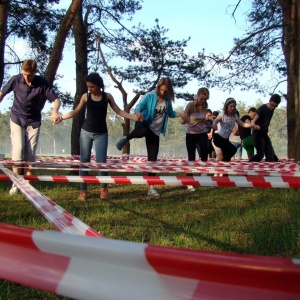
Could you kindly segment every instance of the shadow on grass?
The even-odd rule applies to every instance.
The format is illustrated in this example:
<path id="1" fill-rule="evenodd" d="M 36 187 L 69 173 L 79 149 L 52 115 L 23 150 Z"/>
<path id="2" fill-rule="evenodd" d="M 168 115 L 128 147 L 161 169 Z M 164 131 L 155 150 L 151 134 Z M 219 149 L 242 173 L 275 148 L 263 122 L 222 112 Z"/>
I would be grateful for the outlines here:
<path id="1" fill-rule="evenodd" d="M 207 232 L 200 233 L 192 229 L 193 226 L 187 226 L 186 224 L 180 225 L 170 222 L 154 216 L 154 214 L 150 213 L 143 213 L 133 208 L 129 207 L 128 203 L 121 204 L 117 199 L 112 200 L 105 200 L 116 209 L 124 211 L 129 212 L 134 215 L 138 218 L 142 218 L 150 221 L 151 224 L 158 224 L 163 227 L 165 231 L 170 233 L 175 236 L 179 236 L 184 235 L 206 243 L 213 247 L 218 249 L 221 251 L 227 251 L 239 253 L 243 253 L 244 251 L 243 247 L 238 247 L 230 243 L 225 242 L 215 238 L 209 237 L 208 236 Z M 196 201 L 192 199 L 183 199 L 188 197 L 186 195 L 186 190 L 182 190 L 178 193 L 178 187 L 168 189 L 168 192 L 172 192 L 172 190 L 177 189 L 176 193 L 178 195 L 177 199 L 170 200 L 170 196 L 168 199 L 160 198 L 147 198 L 145 202 L 149 204 L 148 206 L 154 207 L 160 210 L 168 209 L 169 206 L 176 205 L 177 202 L 181 204 L 185 201 Z M 143 242 L 149 243 L 151 238 L 151 234 L 145 236 Z M 139 201 L 144 200 L 145 196 L 139 197 L 141 195 L 137 195 L 135 201 Z M 197 197 L 195 193 L 189 197 Z M 197 204 L 201 207 L 201 202 Z M 215 215 L 218 215 L 217 211 Z M 202 222 L 206 222 L 203 219 Z"/>

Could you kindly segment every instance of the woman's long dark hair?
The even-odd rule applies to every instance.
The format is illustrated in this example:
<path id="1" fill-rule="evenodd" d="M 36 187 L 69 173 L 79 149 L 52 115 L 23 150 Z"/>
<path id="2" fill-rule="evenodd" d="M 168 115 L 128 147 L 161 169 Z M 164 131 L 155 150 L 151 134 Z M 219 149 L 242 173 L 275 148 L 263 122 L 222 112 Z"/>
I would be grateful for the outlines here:
<path id="1" fill-rule="evenodd" d="M 228 106 L 233 103 L 234 103 L 236 107 L 236 103 L 237 104 L 235 99 L 233 98 L 227 98 L 224 105 L 223 109 L 224 115 L 225 113 L 228 117 Z M 235 115 L 236 111 L 236 109 L 234 112 Z"/>
<path id="2" fill-rule="evenodd" d="M 103 92 L 104 90 L 104 83 L 102 78 L 98 73 L 94 72 L 95 73 L 91 73 L 86 76 L 85 79 L 86 82 L 90 82 L 94 84 L 99 87 Z"/>

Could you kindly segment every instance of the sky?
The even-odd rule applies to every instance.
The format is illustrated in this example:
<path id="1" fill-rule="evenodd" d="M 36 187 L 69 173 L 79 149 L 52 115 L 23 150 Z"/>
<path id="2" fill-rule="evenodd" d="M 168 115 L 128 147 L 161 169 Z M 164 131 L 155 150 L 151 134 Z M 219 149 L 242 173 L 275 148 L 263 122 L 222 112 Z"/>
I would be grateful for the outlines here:
<path id="1" fill-rule="evenodd" d="M 205 53 L 228 54 L 233 45 L 233 38 L 242 36 L 246 28 L 246 20 L 245 15 L 250 1 L 242 0 L 240 6 L 235 15 L 236 19 L 230 16 L 238 0 L 187 0 L 183 1 L 177 0 L 144 0 L 143 8 L 135 14 L 132 21 L 127 24 L 131 27 L 135 24 L 141 23 L 150 28 L 155 25 L 155 18 L 159 19 L 159 25 L 169 29 L 168 38 L 175 40 L 180 40 L 190 38 L 187 49 L 188 53 L 193 54 L 200 52 L 205 48 Z M 250 106 L 255 104 L 257 100 L 268 102 L 267 97 L 252 91 L 242 91 L 238 88 L 231 92 L 224 92 L 218 89 L 210 88 L 210 97 L 208 105 L 213 110 L 220 110 L 226 98 L 233 97 L 246 103 Z M 58 81 L 61 91 L 67 91 L 75 95 L 75 71 L 73 50 L 68 44 L 65 49 L 63 59 L 57 72 L 64 77 Z M 114 88 L 112 82 L 105 76 L 106 91 L 111 93 L 114 97 L 118 105 L 122 108 L 122 100 L 120 92 Z M 185 92 L 196 93 L 199 87 L 197 81 L 193 81 L 182 90 L 175 89 L 176 92 Z M 187 102 L 180 99 L 175 99 L 175 106 L 185 106 Z M 124 83 L 125 90 L 128 92 L 130 100 L 131 91 L 134 87 L 128 84 Z M 62 1 L 68 6 L 71 0 Z M 22 45 L 18 46 L 21 50 Z M 268 80 L 268 78 L 262 80 Z"/>

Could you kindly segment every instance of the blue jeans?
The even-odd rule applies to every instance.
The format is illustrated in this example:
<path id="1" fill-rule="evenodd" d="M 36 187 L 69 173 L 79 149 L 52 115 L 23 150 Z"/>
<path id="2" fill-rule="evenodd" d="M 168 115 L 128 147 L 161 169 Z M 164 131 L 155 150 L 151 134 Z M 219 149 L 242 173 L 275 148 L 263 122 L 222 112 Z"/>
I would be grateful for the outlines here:
<path id="1" fill-rule="evenodd" d="M 81 128 L 80 139 L 80 161 L 84 163 L 90 162 L 91 158 L 91 152 L 94 141 L 96 156 L 96 163 L 106 162 L 107 155 L 108 141 L 108 133 L 99 134 L 86 131 Z M 87 190 L 87 183 L 80 183 L 80 190 Z M 80 176 L 84 176 L 88 175 L 88 171 L 80 171 Z M 99 176 L 105 176 L 109 174 L 106 172 L 99 172 Z M 105 183 L 100 183 L 101 187 L 105 187 L 108 185 Z"/>

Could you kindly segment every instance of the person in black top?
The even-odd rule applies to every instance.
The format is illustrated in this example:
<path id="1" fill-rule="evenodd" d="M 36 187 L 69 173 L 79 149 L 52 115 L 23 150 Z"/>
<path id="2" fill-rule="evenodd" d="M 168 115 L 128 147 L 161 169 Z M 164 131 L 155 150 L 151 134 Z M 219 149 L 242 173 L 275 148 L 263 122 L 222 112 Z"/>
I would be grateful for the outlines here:
<path id="1" fill-rule="evenodd" d="M 252 134 L 254 143 L 257 153 L 249 160 L 252 162 L 260 162 L 265 156 L 266 162 L 272 162 L 276 161 L 275 153 L 270 139 L 268 134 L 268 130 L 275 108 L 279 105 L 281 101 L 281 97 L 277 94 L 273 94 L 267 104 L 264 104 L 258 108 L 257 113 L 254 118 L 251 122 L 252 125 L 259 125 L 261 130 L 253 130 Z"/>
<path id="2" fill-rule="evenodd" d="M 10 118 L 11 139 L 12 149 L 12 160 L 17 161 L 21 161 L 34 162 L 36 158 L 36 151 L 38 144 L 42 116 L 41 113 L 47 100 L 52 103 L 54 103 L 51 119 L 54 124 L 57 121 L 59 117 L 58 111 L 60 107 L 60 101 L 51 86 L 45 78 L 36 74 L 38 70 L 36 60 L 28 59 L 22 63 L 21 69 L 22 73 L 17 75 L 12 76 L 0 92 L 0 103 L 4 97 L 4 96 L 11 92 L 14 92 L 14 98 Z M 17 187 L 13 184 L 12 188 L 10 189 L 9 194 L 12 195 L 18 192 Z M 32 168 L 31 167 L 24 169 L 24 175 L 32 175 Z M 12 167 L 13 172 L 20 175 L 22 169 L 14 167 Z"/>
<path id="3" fill-rule="evenodd" d="M 239 133 L 242 143 L 242 147 L 246 150 L 248 158 L 249 159 L 251 159 L 254 155 L 254 150 L 255 150 L 253 138 L 252 137 L 251 128 L 245 128 L 239 125 L 238 128 Z M 257 110 L 255 107 L 252 107 L 248 110 L 248 114 L 244 115 L 240 120 L 246 123 L 251 123 L 251 121 L 254 117 L 256 114 Z"/>
<path id="4" fill-rule="evenodd" d="M 93 142 L 95 146 L 96 158 L 96 163 L 106 162 L 108 143 L 108 133 L 106 120 L 108 103 L 116 113 L 122 117 L 136 121 L 141 121 L 143 120 L 120 109 L 117 104 L 116 104 L 112 95 L 104 92 L 104 85 L 103 80 L 98 73 L 91 73 L 85 77 L 88 93 L 83 94 L 77 107 L 72 111 L 67 113 L 60 117 L 59 121 L 71 118 L 78 114 L 83 109 L 86 107 L 86 116 L 80 134 L 80 161 L 84 163 L 91 161 L 91 153 Z M 78 198 L 80 200 L 85 200 L 87 197 L 87 183 L 80 183 L 80 194 Z M 108 191 L 107 184 L 101 182 L 100 198 L 105 200 L 108 196 Z M 80 171 L 80 176 L 87 175 L 87 171 Z M 99 172 L 99 176 L 103 176 L 107 175 L 107 172 Z"/>

